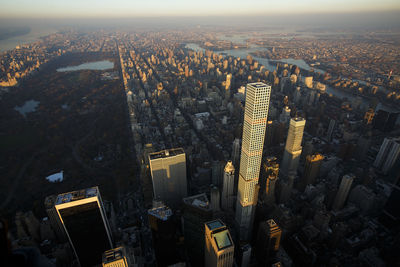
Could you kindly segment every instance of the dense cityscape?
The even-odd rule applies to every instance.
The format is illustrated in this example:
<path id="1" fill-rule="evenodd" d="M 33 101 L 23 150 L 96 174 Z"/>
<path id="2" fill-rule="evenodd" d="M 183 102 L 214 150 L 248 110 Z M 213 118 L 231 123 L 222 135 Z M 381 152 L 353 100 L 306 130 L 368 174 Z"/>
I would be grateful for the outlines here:
<path id="1" fill-rule="evenodd" d="M 400 33 L 386 30 L 312 29 L 295 30 L 220 26 L 198 26 L 169 29 L 89 29 L 63 28 L 32 43 L 17 45 L 14 49 L 0 52 L 0 99 L 1 137 L 0 200 L 2 266 L 314 266 L 399 266 L 400 219 Z"/>

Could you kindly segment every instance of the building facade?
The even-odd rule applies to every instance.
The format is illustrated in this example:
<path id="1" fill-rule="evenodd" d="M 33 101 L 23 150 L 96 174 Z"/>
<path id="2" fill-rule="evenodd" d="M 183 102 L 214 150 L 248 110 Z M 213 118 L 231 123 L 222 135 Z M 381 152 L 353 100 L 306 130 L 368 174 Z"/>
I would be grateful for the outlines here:
<path id="1" fill-rule="evenodd" d="M 224 169 L 223 183 L 222 186 L 221 205 L 223 210 L 227 211 L 229 210 L 233 210 L 234 198 L 234 181 L 235 169 L 233 165 L 232 161 L 228 161 Z"/>
<path id="2" fill-rule="evenodd" d="M 153 192 L 154 198 L 162 201 L 167 205 L 173 208 L 178 207 L 181 203 L 183 198 L 187 196 L 187 185 L 186 162 L 186 156 L 184 150 L 181 148 L 175 148 L 149 154 L 149 158 L 150 168 L 153 186 Z"/>
<path id="3" fill-rule="evenodd" d="M 269 104 L 271 90 L 271 86 L 258 82 L 248 84 L 246 88 L 246 99 L 243 129 L 242 148 L 239 173 L 238 189 L 236 209 L 235 219 L 240 235 L 240 240 L 248 240 L 251 234 L 258 194 L 257 188 L 260 171 L 263 148 Z"/>
<path id="4" fill-rule="evenodd" d="M 332 207 L 334 209 L 333 210 L 337 211 L 343 208 L 350 190 L 352 183 L 355 177 L 355 176 L 351 174 L 346 174 L 348 175 L 344 175 L 342 179 L 340 184 L 339 189 L 336 196 Z"/>
<path id="5" fill-rule="evenodd" d="M 224 223 L 220 220 L 215 220 L 213 221 L 207 222 L 204 224 L 205 228 L 205 251 L 204 258 L 205 266 L 210 267 L 229 267 L 233 266 L 234 256 L 234 244 L 229 231 Z"/>

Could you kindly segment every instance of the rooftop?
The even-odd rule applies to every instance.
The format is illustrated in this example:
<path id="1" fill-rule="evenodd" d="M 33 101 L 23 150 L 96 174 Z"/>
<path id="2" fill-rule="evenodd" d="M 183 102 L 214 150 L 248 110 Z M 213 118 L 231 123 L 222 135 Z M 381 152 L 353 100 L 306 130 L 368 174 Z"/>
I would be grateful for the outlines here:
<path id="1" fill-rule="evenodd" d="M 104 264 L 114 262 L 120 260 L 124 258 L 125 252 L 123 247 L 117 247 L 117 248 L 109 250 L 105 252 L 104 251 L 103 258 L 103 262 Z"/>
<path id="2" fill-rule="evenodd" d="M 97 196 L 98 194 L 98 187 L 96 186 L 97 187 L 93 187 L 85 189 L 74 191 L 66 193 L 59 194 L 55 202 L 55 205 L 57 205 L 70 202 L 92 197 Z"/>
<path id="3" fill-rule="evenodd" d="M 172 210 L 166 206 L 161 206 L 163 207 L 159 207 L 148 210 L 148 214 L 149 214 L 160 219 L 164 221 L 168 220 L 172 215 Z"/>
<path id="4" fill-rule="evenodd" d="M 150 160 L 161 158 L 165 158 L 178 155 L 183 154 L 185 153 L 183 149 L 184 148 L 175 148 L 173 149 L 168 149 L 157 152 L 151 153 L 149 155 Z"/>
<path id="5" fill-rule="evenodd" d="M 183 202 L 188 205 L 189 205 L 206 210 L 210 210 L 211 209 L 209 201 L 206 194 L 205 193 L 201 193 L 203 194 L 200 194 L 192 196 L 185 198 L 183 198 Z"/>
<path id="6" fill-rule="evenodd" d="M 269 86 L 267 84 L 260 82 L 256 82 L 254 83 L 250 83 L 248 84 L 254 87 L 259 88 Z"/>
<path id="7" fill-rule="evenodd" d="M 220 250 L 224 249 L 233 245 L 231 237 L 229 231 L 224 223 L 220 220 L 216 220 L 205 223 L 207 228 L 209 229 L 211 237 L 215 242 L 217 246 L 218 250 Z"/>

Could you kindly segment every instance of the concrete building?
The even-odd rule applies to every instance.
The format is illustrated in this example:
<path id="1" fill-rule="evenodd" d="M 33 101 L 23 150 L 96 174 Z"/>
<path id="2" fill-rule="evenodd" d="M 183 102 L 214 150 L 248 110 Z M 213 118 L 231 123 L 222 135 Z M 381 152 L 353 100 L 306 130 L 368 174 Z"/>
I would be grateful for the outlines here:
<path id="1" fill-rule="evenodd" d="M 126 249 L 125 247 L 119 247 L 117 248 L 105 251 L 103 255 L 102 262 L 102 266 L 105 267 L 127 267 L 134 266 L 134 264 L 130 258 L 131 257 L 127 256 Z"/>
<path id="2" fill-rule="evenodd" d="M 234 245 L 229 231 L 221 220 L 216 220 L 205 223 L 205 252 L 204 256 L 205 266 L 210 267 L 229 267 L 233 266 L 234 254 Z"/>
<path id="3" fill-rule="evenodd" d="M 188 254 L 192 266 L 204 266 L 204 223 L 212 219 L 212 209 L 206 194 L 204 193 L 202 194 L 195 195 L 183 199 L 184 206 L 183 207 L 183 226 L 184 240 L 185 244 Z"/>
<path id="4" fill-rule="evenodd" d="M 351 174 L 346 174 L 348 175 L 344 175 L 340 184 L 339 189 L 336 196 L 332 207 L 334 209 L 332 210 L 338 211 L 343 208 L 350 190 L 352 183 L 355 177 L 355 176 Z"/>
<path id="5" fill-rule="evenodd" d="M 313 89 L 313 77 L 311 76 L 307 77 L 305 77 L 304 82 L 305 86 L 311 89 L 312 87 Z"/>
<path id="6" fill-rule="evenodd" d="M 246 91 L 246 99 L 243 129 L 243 136 L 239 175 L 237 201 L 235 218 L 240 235 L 240 240 L 246 240 L 250 239 L 254 218 L 255 209 L 258 196 L 258 192 L 257 188 L 260 171 L 263 148 L 271 89 L 271 86 L 258 82 L 248 84 Z"/>
<path id="7" fill-rule="evenodd" d="M 307 185 L 310 184 L 315 184 L 316 180 L 317 176 L 318 177 L 324 156 L 318 153 L 316 154 L 310 155 L 306 157 L 305 168 L 302 179 L 301 186 L 300 190 L 304 190 Z"/>
<path id="8" fill-rule="evenodd" d="M 187 196 L 187 187 L 186 164 L 186 156 L 184 150 L 181 148 L 175 148 L 149 154 L 149 160 L 153 186 L 153 197 L 162 201 L 167 205 L 173 208 L 178 207 L 181 203 L 183 198 Z"/>
<path id="9" fill-rule="evenodd" d="M 210 191 L 211 203 L 211 207 L 213 211 L 219 211 L 220 209 L 220 193 L 218 187 L 212 185 Z"/>
<path id="10" fill-rule="evenodd" d="M 265 180 L 265 185 L 263 181 L 263 183 L 262 192 L 264 200 L 265 201 L 270 204 L 274 204 L 276 200 L 275 191 L 275 187 L 279 172 L 279 164 L 275 161 L 277 161 L 276 157 L 267 157 L 266 161 L 263 165 L 263 180 Z"/>
<path id="11" fill-rule="evenodd" d="M 256 246 L 256 253 L 257 259 L 260 265 L 265 266 L 279 249 L 282 232 L 280 228 L 272 218 L 268 220 L 260 223 L 257 237 Z"/>
<path id="12" fill-rule="evenodd" d="M 302 150 L 302 146 L 301 146 L 303 135 L 304 129 L 306 122 L 306 120 L 300 117 L 296 117 L 291 119 L 284 153 L 282 162 L 281 167 L 281 173 L 287 176 L 290 171 L 296 171 L 299 163 L 300 157 Z"/>
<path id="13" fill-rule="evenodd" d="M 233 165 L 232 161 L 228 161 L 224 169 L 223 183 L 222 186 L 221 205 L 223 210 L 227 211 L 229 210 L 233 210 L 234 198 L 234 181 L 235 169 Z"/>
<path id="14" fill-rule="evenodd" d="M 102 256 L 105 251 L 113 248 L 112 238 L 109 224 L 106 215 L 98 187 L 93 187 L 86 189 L 65 193 L 58 195 L 55 204 L 55 208 L 60 219 L 63 224 L 64 229 L 72 248 L 80 266 L 88 266 L 97 265 L 102 263 Z"/>
<path id="15" fill-rule="evenodd" d="M 234 166 L 238 167 L 238 165 L 240 157 L 240 139 L 236 138 L 233 143 L 232 153 L 231 158 L 232 156 L 232 161 L 234 165 Z"/>
<path id="16" fill-rule="evenodd" d="M 380 169 L 386 174 L 388 173 L 393 166 L 400 154 L 400 138 L 393 138 L 389 137 L 384 139 L 384 141 L 381 146 L 377 156 L 373 164 L 373 166 Z"/>

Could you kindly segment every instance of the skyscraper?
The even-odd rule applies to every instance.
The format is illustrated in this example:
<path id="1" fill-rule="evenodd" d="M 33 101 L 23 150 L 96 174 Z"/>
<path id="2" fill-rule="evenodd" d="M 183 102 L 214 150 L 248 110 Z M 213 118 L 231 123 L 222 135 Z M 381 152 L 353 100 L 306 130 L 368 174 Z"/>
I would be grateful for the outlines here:
<path id="1" fill-rule="evenodd" d="M 259 264 L 264 266 L 272 259 L 269 257 L 273 256 L 279 250 L 281 237 L 282 232 L 280 228 L 272 218 L 268 220 L 260 223 L 257 237 L 256 248 L 256 253 Z"/>
<path id="2" fill-rule="evenodd" d="M 260 171 L 261 162 L 266 126 L 270 96 L 271 86 L 265 84 L 260 82 L 248 84 L 246 90 L 246 99 L 243 129 L 243 136 L 238 185 L 238 190 L 235 219 L 239 230 L 241 240 L 246 240 L 250 238 L 254 216 L 255 208 L 257 201 L 257 187 Z"/>
<path id="3" fill-rule="evenodd" d="M 239 164 L 240 152 L 240 139 L 236 138 L 233 143 L 232 155 L 232 159 L 234 166 L 238 167 L 237 166 L 238 162 Z"/>
<path id="4" fill-rule="evenodd" d="M 317 177 L 318 177 L 321 165 L 324 158 L 324 156 L 318 153 L 315 154 L 306 156 L 305 169 L 303 175 L 300 189 L 303 191 L 308 184 L 314 184 Z"/>
<path id="5" fill-rule="evenodd" d="M 234 246 L 231 236 L 228 229 L 221 220 L 216 220 L 205 223 L 205 254 L 204 256 L 205 266 L 210 267 L 220 267 L 224 266 L 229 267 L 233 266 Z"/>
<path id="6" fill-rule="evenodd" d="M 223 179 L 222 190 L 221 203 L 222 209 L 226 211 L 231 210 L 233 210 L 234 192 L 234 177 L 235 169 L 233 165 L 232 161 L 228 161 L 224 169 L 224 174 Z"/>
<path id="7" fill-rule="evenodd" d="M 177 148 L 175 149 L 169 149 L 149 154 L 149 158 L 153 187 L 154 198 L 159 199 L 172 208 L 176 208 L 182 202 L 182 198 L 187 196 L 186 160 L 185 151 L 181 148 Z"/>
<path id="8" fill-rule="evenodd" d="M 263 190 L 264 198 L 266 202 L 271 204 L 275 203 L 275 187 L 279 172 L 279 165 L 276 161 L 276 157 L 267 157 L 266 161 L 263 165 L 263 169 L 265 177 L 262 178 L 265 179 L 265 188 L 263 188 Z"/>
<path id="9" fill-rule="evenodd" d="M 183 209 L 183 219 L 184 239 L 185 245 L 187 249 L 188 255 L 192 266 L 204 266 L 204 223 L 212 219 L 212 211 L 211 206 L 205 193 L 197 195 L 191 196 L 183 199 L 184 206 Z"/>
<path id="10" fill-rule="evenodd" d="M 212 210 L 215 212 L 220 210 L 220 193 L 218 187 L 212 185 L 210 189 L 211 205 Z"/>
<path id="11" fill-rule="evenodd" d="M 336 196 L 332 207 L 334 209 L 333 210 L 337 211 L 343 208 L 345 202 L 349 193 L 352 183 L 355 177 L 351 174 L 346 174 L 348 175 L 344 175 L 342 179 L 340 184 L 339 189 Z"/>
<path id="12" fill-rule="evenodd" d="M 231 84 L 232 74 L 228 74 L 226 75 L 225 90 L 230 90 L 231 86 Z"/>
<path id="13" fill-rule="evenodd" d="M 330 142 L 332 140 L 332 136 L 335 128 L 336 122 L 334 119 L 331 119 L 329 124 L 327 133 L 327 137 L 326 137 L 328 142 Z"/>
<path id="14" fill-rule="evenodd" d="M 393 166 L 400 154 L 400 138 L 394 138 L 388 137 L 390 138 L 385 138 L 384 141 L 381 146 L 375 161 L 374 160 L 373 166 L 380 169 L 386 174 Z"/>
<path id="15" fill-rule="evenodd" d="M 102 256 L 105 251 L 113 248 L 110 229 L 108 221 L 106 217 L 100 193 L 97 187 L 93 187 L 87 189 L 66 193 L 58 195 L 55 204 L 55 208 L 62 223 L 66 234 L 73 250 L 81 266 L 91 266 L 101 264 L 102 260 Z"/>
<path id="16" fill-rule="evenodd" d="M 297 171 L 299 161 L 302 150 L 302 146 L 301 146 L 303 135 L 304 129 L 306 122 L 306 120 L 300 117 L 296 117 L 291 119 L 284 153 L 282 162 L 281 167 L 281 173 L 286 176 L 287 176 L 290 171 Z"/>

